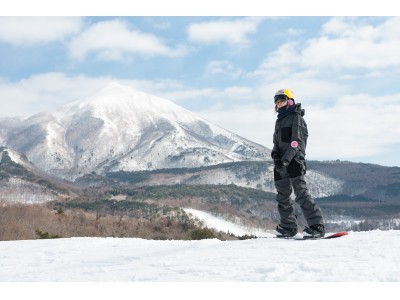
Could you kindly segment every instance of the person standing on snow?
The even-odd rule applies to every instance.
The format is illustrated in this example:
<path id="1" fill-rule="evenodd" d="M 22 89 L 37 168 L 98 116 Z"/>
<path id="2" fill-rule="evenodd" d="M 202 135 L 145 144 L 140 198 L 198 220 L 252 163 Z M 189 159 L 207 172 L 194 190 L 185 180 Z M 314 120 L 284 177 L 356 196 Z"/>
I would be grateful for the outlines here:
<path id="1" fill-rule="evenodd" d="M 296 197 L 295 201 L 301 208 L 308 225 L 303 232 L 304 238 L 319 238 L 325 235 L 324 221 L 320 207 L 313 199 L 308 191 L 307 184 L 304 176 L 306 172 L 305 155 L 306 146 L 308 135 L 307 125 L 303 117 L 305 112 L 300 103 L 296 104 L 294 96 L 292 91 L 288 89 L 282 89 L 277 91 L 274 97 L 275 109 L 277 113 L 277 117 L 273 139 L 273 149 L 270 155 L 274 161 L 274 181 L 277 194 L 278 209 L 280 216 L 280 223 L 275 230 L 278 237 L 292 237 L 296 235 L 298 231 L 297 221 L 294 211 L 294 203 L 291 203 L 290 196 L 293 190 Z"/>

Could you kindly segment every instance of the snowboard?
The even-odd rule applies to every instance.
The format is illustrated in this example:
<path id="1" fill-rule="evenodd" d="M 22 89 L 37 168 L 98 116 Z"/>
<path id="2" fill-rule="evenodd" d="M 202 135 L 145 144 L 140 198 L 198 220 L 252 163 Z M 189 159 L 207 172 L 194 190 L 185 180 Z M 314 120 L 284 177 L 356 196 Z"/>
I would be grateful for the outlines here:
<path id="1" fill-rule="evenodd" d="M 343 231 L 341 232 L 336 232 L 321 238 L 316 238 L 304 236 L 299 235 L 299 234 L 293 237 L 283 237 L 277 236 L 274 238 L 285 239 L 302 240 L 314 240 L 327 239 L 331 239 L 341 237 L 349 234 L 348 233 L 348 232 Z"/>
<path id="2" fill-rule="evenodd" d="M 329 239 L 341 237 L 349 234 L 348 233 L 348 232 L 343 231 L 341 232 L 337 232 L 324 237 L 323 239 Z"/>

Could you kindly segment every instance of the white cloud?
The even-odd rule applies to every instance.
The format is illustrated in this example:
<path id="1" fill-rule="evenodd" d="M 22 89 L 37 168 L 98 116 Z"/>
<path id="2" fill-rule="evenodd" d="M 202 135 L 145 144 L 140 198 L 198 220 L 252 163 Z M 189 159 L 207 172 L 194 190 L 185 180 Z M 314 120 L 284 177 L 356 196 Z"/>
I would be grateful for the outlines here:
<path id="1" fill-rule="evenodd" d="M 400 34 L 400 18 L 390 18 L 380 25 L 364 25 L 361 21 L 357 22 L 357 19 L 349 18 L 333 18 L 323 26 L 322 36 L 308 41 L 307 45 L 301 52 L 301 64 L 306 67 L 327 67 L 336 69 L 339 68 L 356 68 L 379 69 L 395 66 L 400 66 Z"/>
<path id="2" fill-rule="evenodd" d="M 161 96 L 172 101 L 178 102 L 182 102 L 194 99 L 197 99 L 205 97 L 209 98 L 215 95 L 215 90 L 211 88 L 195 89 L 186 89 L 183 87 L 177 90 L 173 91 L 171 91 L 163 92 Z"/>
<path id="3" fill-rule="evenodd" d="M 232 78 L 238 78 L 242 73 L 243 75 L 243 71 L 237 68 L 230 62 L 226 60 L 220 60 L 216 61 L 211 61 L 207 64 L 205 74 L 205 76 L 222 76 Z"/>
<path id="4" fill-rule="evenodd" d="M 157 95 L 162 97 L 189 107 L 194 107 L 198 108 L 200 103 L 202 108 L 208 104 L 218 107 L 227 107 L 237 105 L 247 105 L 256 99 L 260 99 L 255 94 L 255 90 L 253 87 L 245 86 L 230 86 L 223 88 L 198 88 L 200 89 L 185 88 L 185 86 L 181 86 L 172 91 L 167 88 L 160 89 L 157 91 Z"/>
<path id="5" fill-rule="evenodd" d="M 220 93 L 219 97 L 221 97 L 225 100 L 226 99 L 237 99 L 249 99 L 254 97 L 254 88 L 245 86 L 230 86 L 223 89 L 224 90 Z"/>
<path id="6" fill-rule="evenodd" d="M 263 20 L 262 18 L 252 17 L 244 18 L 232 20 L 223 19 L 209 22 L 194 23 L 189 26 L 187 30 L 189 40 L 196 43 L 207 44 L 227 43 L 231 45 L 244 46 L 249 43 L 248 35 L 256 32 L 259 25 Z"/>
<path id="7" fill-rule="evenodd" d="M 360 69 L 371 69 L 376 75 L 378 70 L 393 67 L 400 67 L 400 24 L 400 18 L 389 18 L 384 22 L 376 26 L 363 24 L 362 19 L 354 18 L 333 18 L 324 24 L 321 32 L 321 36 L 307 40 L 303 43 L 297 42 L 292 42 L 280 45 L 278 49 L 270 53 L 256 71 L 252 75 L 268 77 L 291 74 L 303 70 L 318 70 L 321 78 L 324 73 L 332 77 L 332 71 L 353 70 Z"/>
<path id="8" fill-rule="evenodd" d="M 251 75 L 260 76 L 274 77 L 279 76 L 286 76 L 299 67 L 300 55 L 297 43 L 287 43 L 280 46 L 277 50 L 270 53 L 267 57 L 261 64 Z"/>
<path id="9" fill-rule="evenodd" d="M 257 105 L 243 105 L 229 108 L 223 108 L 216 106 L 209 109 L 196 112 L 201 116 L 207 120 L 223 128 L 250 140 L 269 147 L 272 147 L 272 136 L 274 131 L 275 119 L 276 117 L 273 110 L 264 109 Z"/>
<path id="10" fill-rule="evenodd" d="M 106 60 L 122 60 L 129 59 L 132 54 L 137 54 L 149 56 L 167 56 L 171 57 L 178 56 L 182 56 L 186 54 L 186 50 L 184 46 L 178 46 L 174 48 L 169 47 L 166 43 L 155 35 L 144 33 L 136 29 L 130 29 L 128 23 L 121 20 L 111 20 L 96 23 L 87 29 L 71 41 L 70 46 L 70 56 L 74 59 L 83 59 L 88 53 L 94 53 L 98 58 Z"/>
<path id="11" fill-rule="evenodd" d="M 295 28 L 290 28 L 287 30 L 287 34 L 290 36 L 293 36 L 294 37 L 302 35 L 304 32 L 304 30 L 303 29 Z"/>
<path id="12" fill-rule="evenodd" d="M 149 24 L 153 27 L 159 30 L 165 30 L 171 28 L 172 24 L 170 22 L 166 21 L 160 21 L 156 18 L 145 18 L 144 21 Z"/>
<path id="13" fill-rule="evenodd" d="M 84 76 L 68 77 L 62 73 L 45 73 L 31 76 L 16 82 L 12 82 L 6 81 L 0 82 L 0 93 L 2 101 L 9 103 L 1 108 L 0 117 L 29 116 L 42 111 L 52 110 L 64 104 L 87 96 L 99 89 L 108 82 L 111 78 L 91 78 Z"/>
<path id="14" fill-rule="evenodd" d="M 400 113 L 400 108 L 397 104 L 400 100 L 400 94 L 388 95 L 380 97 L 373 97 L 369 95 L 359 94 L 358 95 L 346 96 L 339 99 L 333 108 L 324 108 L 320 106 L 308 106 L 306 117 L 310 133 L 308 152 L 311 156 L 321 159 L 326 158 L 347 158 L 364 157 L 376 155 L 396 144 L 400 135 L 400 128 L 398 125 L 398 117 Z"/>
<path id="15" fill-rule="evenodd" d="M 0 41 L 14 45 L 31 45 L 63 40 L 65 37 L 76 34 L 80 31 L 82 24 L 82 18 L 76 17 L 0 17 Z"/>

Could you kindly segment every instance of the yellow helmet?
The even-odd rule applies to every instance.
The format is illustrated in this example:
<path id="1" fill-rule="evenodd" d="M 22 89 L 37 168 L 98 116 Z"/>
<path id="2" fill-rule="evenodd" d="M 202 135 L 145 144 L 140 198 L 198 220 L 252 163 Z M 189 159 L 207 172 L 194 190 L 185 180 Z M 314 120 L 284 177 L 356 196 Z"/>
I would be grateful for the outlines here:
<path id="1" fill-rule="evenodd" d="M 294 95 L 292 91 L 288 89 L 279 89 L 275 94 L 274 98 L 274 102 L 275 102 L 280 99 L 286 100 L 289 99 L 295 100 L 295 99 Z"/>

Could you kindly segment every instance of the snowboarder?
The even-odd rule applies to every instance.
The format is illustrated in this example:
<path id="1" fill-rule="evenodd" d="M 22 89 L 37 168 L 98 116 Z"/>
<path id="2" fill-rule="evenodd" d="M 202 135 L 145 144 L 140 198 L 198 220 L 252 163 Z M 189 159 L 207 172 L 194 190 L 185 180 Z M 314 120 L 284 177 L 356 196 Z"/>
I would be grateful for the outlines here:
<path id="1" fill-rule="evenodd" d="M 278 210 L 280 215 L 280 223 L 275 230 L 278 237 L 293 237 L 298 233 L 298 229 L 296 217 L 294 210 L 294 203 L 291 202 L 290 197 L 293 189 L 295 196 L 295 201 L 301 208 L 308 225 L 304 230 L 303 237 L 320 238 L 325 235 L 324 221 L 320 207 L 313 199 L 308 191 L 307 184 L 304 176 L 306 172 L 305 153 L 308 134 L 307 126 L 303 117 L 305 112 L 300 103 L 296 104 L 294 95 L 292 91 L 288 89 L 282 89 L 277 91 L 274 97 L 275 109 L 277 116 L 273 138 L 273 149 L 270 155 L 274 161 L 274 180 L 277 193 Z"/>

